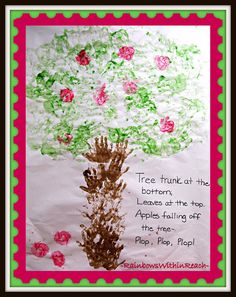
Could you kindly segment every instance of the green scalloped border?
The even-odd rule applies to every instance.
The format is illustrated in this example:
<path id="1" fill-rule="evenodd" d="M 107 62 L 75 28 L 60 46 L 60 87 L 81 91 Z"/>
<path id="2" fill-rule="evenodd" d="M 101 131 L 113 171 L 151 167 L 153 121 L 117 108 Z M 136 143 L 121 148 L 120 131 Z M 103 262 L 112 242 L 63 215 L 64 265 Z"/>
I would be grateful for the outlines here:
<path id="1" fill-rule="evenodd" d="M 98 10 L 69 10 L 65 11 L 61 10 L 11 10 L 10 13 L 10 100 L 10 287 L 226 287 L 226 263 L 225 259 L 226 255 L 226 203 L 226 107 L 226 17 L 226 10 L 157 10 L 106 10 L 102 11 Z M 218 163 L 218 167 L 222 170 L 222 177 L 217 181 L 222 188 L 222 194 L 219 195 L 218 200 L 222 205 L 222 210 L 218 213 L 218 217 L 222 220 L 222 227 L 218 230 L 218 234 L 222 237 L 222 244 L 218 245 L 218 249 L 222 254 L 223 258 L 218 265 L 223 272 L 222 278 L 216 279 L 213 284 L 207 284 L 204 279 L 199 279 L 197 283 L 192 284 L 186 279 L 181 280 L 179 284 L 174 284 L 171 279 L 167 279 L 161 284 L 157 284 L 154 279 L 150 279 L 144 284 L 140 284 L 138 280 L 134 278 L 129 284 L 125 284 L 118 278 L 111 284 L 107 284 L 104 279 L 100 279 L 94 284 L 90 284 L 87 279 L 82 279 L 79 284 L 74 284 L 70 279 L 66 279 L 63 283 L 58 284 L 53 279 L 49 279 L 45 284 L 39 283 L 37 279 L 33 279 L 27 284 L 22 283 L 20 279 L 14 277 L 13 273 L 18 264 L 13 259 L 14 254 L 17 250 L 17 246 L 13 242 L 14 236 L 16 236 L 18 231 L 13 225 L 14 220 L 18 217 L 18 213 L 12 208 L 19 198 L 13 192 L 14 187 L 17 185 L 18 181 L 14 176 L 14 171 L 19 164 L 13 160 L 14 154 L 19 149 L 13 140 L 19 131 L 15 128 L 13 123 L 19 114 L 14 109 L 14 103 L 18 101 L 18 96 L 14 92 L 14 88 L 19 81 L 14 76 L 14 71 L 17 67 L 17 62 L 12 58 L 17 49 L 17 45 L 12 41 L 19 31 L 12 25 L 15 19 L 21 17 L 23 13 L 28 13 L 34 18 L 38 16 L 40 12 L 46 13 L 48 17 L 53 18 L 57 13 L 61 13 L 68 18 L 74 13 L 78 13 L 85 18 L 91 13 L 96 13 L 98 17 L 103 18 L 108 12 L 112 13 L 116 18 L 120 18 L 123 13 L 129 13 L 134 18 L 138 17 L 140 13 L 146 13 L 148 17 L 153 18 L 157 13 L 162 13 L 169 19 L 174 13 L 178 13 L 184 18 L 188 17 L 190 13 L 196 13 L 200 18 L 204 18 L 207 13 L 213 13 L 215 17 L 219 18 L 223 21 L 223 25 L 218 31 L 219 35 L 223 37 L 222 42 L 217 49 L 223 54 L 222 60 L 218 63 L 218 67 L 222 70 L 222 76 L 218 81 L 219 85 L 224 89 L 217 99 L 222 103 L 222 110 L 217 114 L 222 121 L 222 127 L 218 130 L 218 134 L 222 137 L 222 144 L 219 145 L 218 149 L 224 159 Z"/>

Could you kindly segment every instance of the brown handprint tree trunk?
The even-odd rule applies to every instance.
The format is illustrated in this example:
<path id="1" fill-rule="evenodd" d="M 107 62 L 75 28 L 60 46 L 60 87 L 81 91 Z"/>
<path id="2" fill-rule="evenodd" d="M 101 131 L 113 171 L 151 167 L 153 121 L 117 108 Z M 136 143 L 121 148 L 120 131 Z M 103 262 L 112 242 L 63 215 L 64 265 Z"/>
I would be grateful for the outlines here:
<path id="1" fill-rule="evenodd" d="M 91 162 L 97 163 L 96 168 L 87 168 L 83 173 L 87 186 L 81 186 L 80 188 L 87 193 L 87 200 L 91 210 L 83 213 L 89 221 L 89 226 L 81 225 L 82 229 L 82 238 L 83 242 L 78 243 L 82 247 L 88 258 L 90 266 L 97 268 L 103 267 L 108 270 L 114 270 L 125 261 L 119 262 L 120 254 L 124 246 L 120 241 L 120 236 L 124 230 L 123 217 L 120 213 L 120 207 L 122 199 L 122 193 L 127 185 L 120 178 L 124 173 L 128 171 L 129 167 L 122 171 L 122 167 L 126 158 L 130 153 L 127 148 L 128 142 L 126 141 L 115 145 L 109 144 L 106 137 L 100 137 L 100 139 L 96 138 L 94 146 L 91 151 L 85 154 L 85 158 Z"/>

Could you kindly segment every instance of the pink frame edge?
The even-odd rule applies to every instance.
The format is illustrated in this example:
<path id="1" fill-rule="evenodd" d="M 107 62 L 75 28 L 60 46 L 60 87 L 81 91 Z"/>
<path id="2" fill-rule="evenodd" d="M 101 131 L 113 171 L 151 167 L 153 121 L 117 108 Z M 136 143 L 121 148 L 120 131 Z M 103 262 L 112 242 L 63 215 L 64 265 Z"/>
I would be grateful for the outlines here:
<path id="1" fill-rule="evenodd" d="M 198 17 L 197 14 L 192 13 L 186 18 L 181 17 L 178 13 L 173 14 L 171 18 L 166 18 L 163 14 L 159 13 L 153 18 L 149 18 L 145 13 L 140 13 L 139 17 L 133 19 L 128 13 L 124 13 L 121 18 L 115 18 L 112 13 L 107 13 L 104 18 L 100 18 L 94 13 L 90 13 L 87 18 L 82 18 L 79 13 L 75 13 L 69 18 L 64 17 L 62 13 L 57 13 L 54 18 L 50 18 L 44 13 L 40 13 L 38 17 L 32 18 L 28 13 L 24 13 L 20 18 L 14 20 L 14 26 L 18 29 L 18 33 L 14 38 L 14 42 L 18 47 L 18 51 L 14 54 L 14 58 L 18 63 L 18 68 L 14 70 L 14 75 L 18 80 L 18 84 L 14 87 L 14 91 L 18 96 L 18 101 L 14 104 L 14 108 L 18 113 L 18 117 L 14 122 L 14 126 L 18 129 L 18 133 L 14 138 L 14 143 L 18 145 L 18 151 L 14 154 L 14 158 L 18 163 L 18 167 L 14 172 L 14 176 L 18 179 L 18 183 L 14 188 L 14 193 L 19 197 L 18 201 L 14 204 L 14 208 L 18 213 L 18 218 L 14 220 L 14 227 L 18 228 L 18 233 L 14 238 L 14 243 L 18 246 L 18 250 L 14 255 L 14 260 L 18 263 L 18 267 L 14 272 L 14 277 L 21 279 L 23 283 L 28 283 L 33 279 L 37 279 L 41 283 L 45 283 L 49 279 L 54 279 L 57 283 L 61 283 L 66 279 L 71 279 L 73 283 L 78 283 L 85 278 L 92 284 L 96 283 L 98 279 L 104 279 L 107 283 L 111 283 L 118 278 L 127 284 L 134 278 L 144 285 L 149 279 L 154 279 L 159 284 L 163 283 L 166 279 L 171 279 L 174 283 L 178 283 L 183 279 L 188 279 L 190 283 L 195 283 L 200 279 L 204 279 L 208 283 L 212 283 L 218 278 L 222 277 L 222 271 L 218 267 L 219 260 L 222 260 L 222 255 L 218 250 L 218 245 L 222 243 L 222 239 L 218 234 L 218 229 L 222 226 L 222 222 L 218 217 L 218 212 L 222 209 L 222 205 L 218 201 L 218 197 L 221 193 L 222 189 L 217 180 L 222 176 L 222 172 L 218 167 L 218 162 L 222 159 L 222 155 L 218 150 L 218 146 L 222 143 L 222 139 L 218 134 L 218 129 L 222 126 L 222 122 L 218 117 L 218 113 L 222 108 L 222 104 L 217 100 L 222 91 L 222 87 L 218 84 L 218 80 L 222 75 L 222 70 L 218 68 L 218 62 L 222 59 L 222 55 L 218 50 L 218 46 L 222 41 L 222 37 L 218 35 L 218 30 L 222 25 L 222 20 L 218 19 L 210 12 L 203 18 Z M 211 139 L 210 156 L 210 178 L 211 188 L 210 197 L 211 203 L 210 226 L 210 271 L 26 271 L 26 230 L 25 226 L 26 222 L 26 80 L 26 26 L 61 26 L 78 26 L 83 25 L 91 26 L 98 25 L 103 26 L 115 25 L 119 26 L 124 25 L 143 26 L 147 25 L 160 26 L 175 26 L 182 25 L 210 26 L 210 66 L 211 70 L 210 81 L 211 86 L 210 91 L 211 104 L 210 137 Z"/>

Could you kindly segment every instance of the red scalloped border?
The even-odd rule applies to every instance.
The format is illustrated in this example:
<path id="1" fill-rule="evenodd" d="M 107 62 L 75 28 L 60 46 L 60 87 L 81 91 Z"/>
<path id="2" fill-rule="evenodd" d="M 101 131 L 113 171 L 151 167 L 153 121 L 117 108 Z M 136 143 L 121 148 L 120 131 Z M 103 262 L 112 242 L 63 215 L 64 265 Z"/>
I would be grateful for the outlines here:
<path id="1" fill-rule="evenodd" d="M 222 58 L 222 54 L 218 51 L 218 47 L 222 42 L 222 37 L 218 35 L 218 30 L 222 25 L 222 20 L 215 17 L 213 13 L 209 13 L 203 18 L 198 17 L 196 13 L 191 13 L 187 18 L 183 18 L 180 14 L 176 13 L 167 19 L 162 13 L 157 13 L 154 18 L 150 18 L 144 13 L 140 13 L 137 18 L 132 18 L 129 13 L 124 13 L 121 18 L 117 18 L 111 13 L 107 13 L 104 18 L 100 18 L 94 13 L 90 13 L 87 18 L 81 17 L 79 13 L 75 13 L 69 18 L 64 17 L 63 13 L 58 13 L 52 18 L 48 17 L 45 13 L 40 13 L 38 17 L 34 18 L 25 12 L 20 18 L 14 20 L 14 26 L 18 29 L 18 33 L 14 38 L 14 42 L 18 47 L 18 51 L 14 54 L 14 58 L 18 63 L 18 68 L 14 70 L 14 75 L 18 80 L 18 84 L 14 87 L 14 91 L 18 96 L 18 101 L 14 104 L 14 108 L 19 114 L 18 118 L 14 121 L 14 125 L 18 130 L 18 135 L 14 137 L 14 142 L 18 147 L 18 151 L 14 154 L 14 158 L 18 163 L 18 167 L 14 172 L 14 176 L 18 179 L 18 183 L 14 188 L 14 193 L 18 196 L 18 200 L 14 205 L 14 210 L 18 212 L 19 216 L 14 222 L 14 227 L 18 229 L 18 233 L 14 238 L 14 243 L 18 246 L 18 250 L 14 255 L 14 260 L 18 262 L 18 267 L 14 272 L 14 277 L 21 279 L 23 283 L 29 283 L 33 278 L 38 280 L 41 283 L 45 283 L 49 279 L 54 279 L 57 283 L 61 283 L 66 279 L 71 279 L 73 283 L 78 283 L 85 278 L 92 284 L 96 283 L 98 279 L 102 278 L 108 283 L 112 283 L 115 279 L 120 278 L 126 285 L 134 278 L 138 279 L 140 283 L 144 284 L 151 278 L 156 280 L 159 285 L 167 279 L 172 279 L 173 283 L 178 283 L 183 279 L 187 279 L 192 283 L 196 283 L 200 278 L 205 280 L 208 283 L 212 283 L 218 278 L 222 277 L 222 271 L 218 268 L 218 264 L 222 259 L 222 255 L 218 250 L 218 245 L 222 243 L 222 239 L 217 232 L 222 225 L 222 221 L 218 218 L 217 214 L 222 208 L 222 204 L 218 202 L 218 196 L 222 193 L 222 189 L 217 180 L 222 176 L 222 172 L 218 167 L 218 163 L 222 158 L 222 154 L 218 151 L 218 147 L 222 142 L 222 137 L 218 135 L 218 130 L 222 125 L 222 121 L 218 117 L 218 113 L 222 108 L 222 104 L 218 101 L 218 97 L 222 92 L 222 87 L 218 84 L 218 80 L 222 75 L 222 70 L 218 68 L 218 63 Z M 211 223 L 210 233 L 211 241 L 211 248 L 210 259 L 211 267 L 210 271 L 96 271 L 26 271 L 26 230 L 25 232 L 26 217 L 26 126 L 26 26 L 36 26 L 65 25 L 133 25 L 137 26 L 144 25 L 173 25 L 199 25 L 210 26 L 211 44 L 211 60 L 210 64 L 211 70 L 211 89 L 210 93 L 211 103 L 211 130 L 210 134 L 211 140 L 211 162 L 210 169 L 211 175 L 210 179 L 211 185 Z"/>

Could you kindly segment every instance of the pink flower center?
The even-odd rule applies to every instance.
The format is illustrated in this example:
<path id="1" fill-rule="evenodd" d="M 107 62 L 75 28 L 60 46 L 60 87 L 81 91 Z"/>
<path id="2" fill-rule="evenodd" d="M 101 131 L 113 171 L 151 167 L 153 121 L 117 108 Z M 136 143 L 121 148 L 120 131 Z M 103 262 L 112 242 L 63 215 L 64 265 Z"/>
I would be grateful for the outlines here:
<path id="1" fill-rule="evenodd" d="M 64 265 L 65 261 L 65 257 L 64 254 L 59 251 L 54 251 L 51 256 L 52 259 L 54 264 L 55 265 L 60 267 Z"/>
<path id="2" fill-rule="evenodd" d="M 132 94 L 136 93 L 136 92 L 138 88 L 135 82 L 130 81 L 130 82 L 128 81 L 124 83 L 123 86 L 124 91 L 128 94 Z"/>
<path id="3" fill-rule="evenodd" d="M 88 55 L 85 50 L 81 50 L 79 54 L 76 56 L 76 60 L 80 65 L 85 66 L 89 64 L 91 60 L 89 56 Z"/>
<path id="4" fill-rule="evenodd" d="M 98 105 L 102 105 L 106 103 L 105 102 L 109 99 L 109 96 L 107 94 L 105 90 L 106 89 L 106 85 L 105 82 L 99 90 L 98 90 L 94 96 L 94 99 Z"/>
<path id="5" fill-rule="evenodd" d="M 60 90 L 60 98 L 61 98 L 63 102 L 72 102 L 73 98 L 74 98 L 74 94 L 73 91 L 67 88 L 68 89 L 64 89 Z"/>
<path id="6" fill-rule="evenodd" d="M 165 118 L 161 119 L 160 124 L 161 124 L 160 131 L 162 132 L 166 132 L 170 133 L 173 132 L 174 128 L 174 122 L 168 119 L 170 118 L 167 115 Z"/>
<path id="7" fill-rule="evenodd" d="M 38 257 L 43 257 L 48 253 L 49 249 L 49 248 L 46 243 L 40 242 L 36 242 L 31 246 L 31 250 L 32 254 Z"/>
<path id="8" fill-rule="evenodd" d="M 56 232 L 54 236 L 54 240 L 58 243 L 62 245 L 67 245 L 69 240 L 70 240 L 71 236 L 71 234 L 69 232 L 65 231 L 59 231 L 57 232 Z"/>
<path id="9" fill-rule="evenodd" d="M 120 48 L 119 51 L 118 55 L 119 57 L 124 59 L 126 60 L 130 60 L 132 59 L 135 52 L 134 48 L 129 46 L 124 46 Z"/>
<path id="10" fill-rule="evenodd" d="M 70 144 L 71 140 L 72 142 L 73 136 L 71 134 L 65 133 L 64 136 L 65 137 L 57 136 L 57 141 L 58 139 L 59 143 L 62 143 L 68 145 L 66 144 Z"/>
<path id="11" fill-rule="evenodd" d="M 170 63 L 170 61 L 169 57 L 165 56 L 156 56 L 155 59 L 156 64 L 159 70 L 163 70 L 167 69 Z"/>

